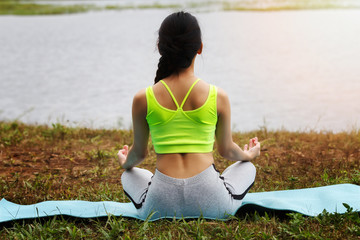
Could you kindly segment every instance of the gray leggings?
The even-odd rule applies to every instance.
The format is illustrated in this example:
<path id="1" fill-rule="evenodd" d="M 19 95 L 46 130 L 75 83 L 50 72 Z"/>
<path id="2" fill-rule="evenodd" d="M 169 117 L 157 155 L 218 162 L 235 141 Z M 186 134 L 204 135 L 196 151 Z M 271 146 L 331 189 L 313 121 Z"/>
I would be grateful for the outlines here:
<path id="1" fill-rule="evenodd" d="M 136 167 L 126 171 L 122 174 L 121 179 L 124 191 L 137 208 L 139 216 L 145 220 L 151 213 L 153 219 L 157 218 L 172 217 L 180 218 L 183 217 L 197 217 L 202 216 L 207 218 L 220 219 L 226 219 L 229 214 L 234 214 L 240 206 L 245 195 L 254 183 L 256 172 L 255 166 L 250 162 L 237 162 L 226 168 L 222 175 L 216 170 L 214 164 L 200 173 L 192 177 L 184 179 L 179 179 L 170 177 L 156 170 L 154 176 L 150 171 Z"/>

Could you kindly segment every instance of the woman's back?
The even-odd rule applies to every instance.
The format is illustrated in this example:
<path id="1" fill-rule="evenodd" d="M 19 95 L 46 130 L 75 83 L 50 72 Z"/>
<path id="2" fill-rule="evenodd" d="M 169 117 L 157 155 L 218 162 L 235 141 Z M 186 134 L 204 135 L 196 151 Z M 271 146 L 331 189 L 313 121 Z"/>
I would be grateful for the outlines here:
<path id="1" fill-rule="evenodd" d="M 210 85 L 207 83 L 201 80 L 197 82 L 197 78 L 195 76 L 183 73 L 163 80 L 170 90 L 167 89 L 163 83 L 159 82 L 152 87 L 157 102 L 166 109 L 175 110 L 183 103 L 182 110 L 185 111 L 192 111 L 200 108 L 204 106 L 208 99 L 210 90 Z M 176 178 L 186 178 L 191 177 L 201 172 L 210 166 L 213 162 L 212 151 L 205 153 L 181 153 L 157 154 L 157 169 L 161 172 L 169 176 Z M 189 93 L 190 87 L 196 82 L 195 84 Z M 172 97 L 169 91 L 174 95 L 175 101 Z M 188 95 L 184 103 L 182 102 L 188 93 Z M 193 137 L 196 138 L 196 132 L 194 132 Z"/>

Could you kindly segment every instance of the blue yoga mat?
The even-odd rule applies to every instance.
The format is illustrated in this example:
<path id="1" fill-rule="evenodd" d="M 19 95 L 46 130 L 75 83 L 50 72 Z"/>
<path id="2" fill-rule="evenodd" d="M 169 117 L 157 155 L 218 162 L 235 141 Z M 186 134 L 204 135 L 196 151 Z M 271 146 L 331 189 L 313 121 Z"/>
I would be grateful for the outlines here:
<path id="1" fill-rule="evenodd" d="M 325 210 L 330 213 L 345 213 L 347 210 L 342 203 L 346 203 L 356 211 L 360 211 L 360 186 L 351 184 L 341 184 L 337 185 L 327 186 L 322 187 L 292 190 L 274 191 L 269 192 L 247 193 L 240 208 L 244 206 L 251 206 L 278 211 L 286 211 L 297 212 L 309 216 L 315 216 L 321 213 Z M 133 203 L 122 203 L 109 201 L 93 202 L 77 200 L 47 201 L 29 205 L 21 205 L 10 202 L 3 198 L 0 202 L 0 222 L 4 222 L 21 219 L 27 219 L 51 216 L 60 215 L 66 215 L 75 217 L 86 218 L 104 217 L 110 215 L 127 217 L 145 220 L 139 217 Z M 188 216 L 188 218 L 196 218 L 200 216 Z M 150 220 L 157 220 L 160 218 L 151 218 Z M 222 221 L 227 219 L 218 219 Z M 233 215 L 237 214 L 234 211 Z"/>

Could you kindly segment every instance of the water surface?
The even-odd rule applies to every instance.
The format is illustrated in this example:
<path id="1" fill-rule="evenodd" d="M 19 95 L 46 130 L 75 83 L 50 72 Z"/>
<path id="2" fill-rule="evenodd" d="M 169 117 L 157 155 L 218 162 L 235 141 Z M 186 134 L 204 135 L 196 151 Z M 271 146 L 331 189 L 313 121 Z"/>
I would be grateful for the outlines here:
<path id="1" fill-rule="evenodd" d="M 267 127 L 274 129 L 285 128 L 291 130 L 330 130 L 335 131 L 348 130 L 355 126 L 360 118 L 360 70 L 358 62 L 360 54 L 360 10 L 309 10 L 305 11 L 259 12 L 216 12 L 196 13 L 203 30 L 204 52 L 197 60 L 196 73 L 201 78 L 224 89 L 228 92 L 232 105 L 232 121 L 236 130 L 246 131 L 257 129 L 266 122 Z M 95 127 L 131 127 L 131 98 L 138 90 L 152 84 L 159 56 L 156 50 L 156 32 L 162 20 L 172 10 L 142 10 L 109 11 L 57 16 L 0 16 L 0 119 L 12 120 L 16 118 L 29 123 L 50 123 L 58 121 L 69 125 Z"/>

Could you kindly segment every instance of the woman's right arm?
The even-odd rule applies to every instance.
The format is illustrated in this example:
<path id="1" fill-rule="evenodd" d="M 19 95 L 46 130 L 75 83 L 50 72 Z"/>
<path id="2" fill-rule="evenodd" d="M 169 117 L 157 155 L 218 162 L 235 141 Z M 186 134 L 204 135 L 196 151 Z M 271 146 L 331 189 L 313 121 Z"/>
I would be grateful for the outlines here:
<path id="1" fill-rule="evenodd" d="M 147 153 L 147 147 L 149 136 L 149 129 L 148 124 L 146 118 L 147 113 L 147 109 L 146 94 L 145 89 L 143 89 L 134 96 L 132 108 L 133 126 L 134 142 L 130 149 L 126 144 L 123 149 L 118 152 L 118 158 L 122 167 L 125 169 L 130 169 L 135 166 L 142 162 L 145 158 Z"/>
<path id="2" fill-rule="evenodd" d="M 228 97 L 225 91 L 219 88 L 218 89 L 217 100 L 217 104 L 218 120 L 216 128 L 216 139 L 218 151 L 221 156 L 229 160 L 236 161 L 250 161 L 260 155 L 260 143 L 256 137 L 249 140 L 249 145 L 244 145 L 244 150 L 241 149 L 237 144 L 233 142 L 232 136 L 231 125 L 231 117 L 230 102 Z"/>

